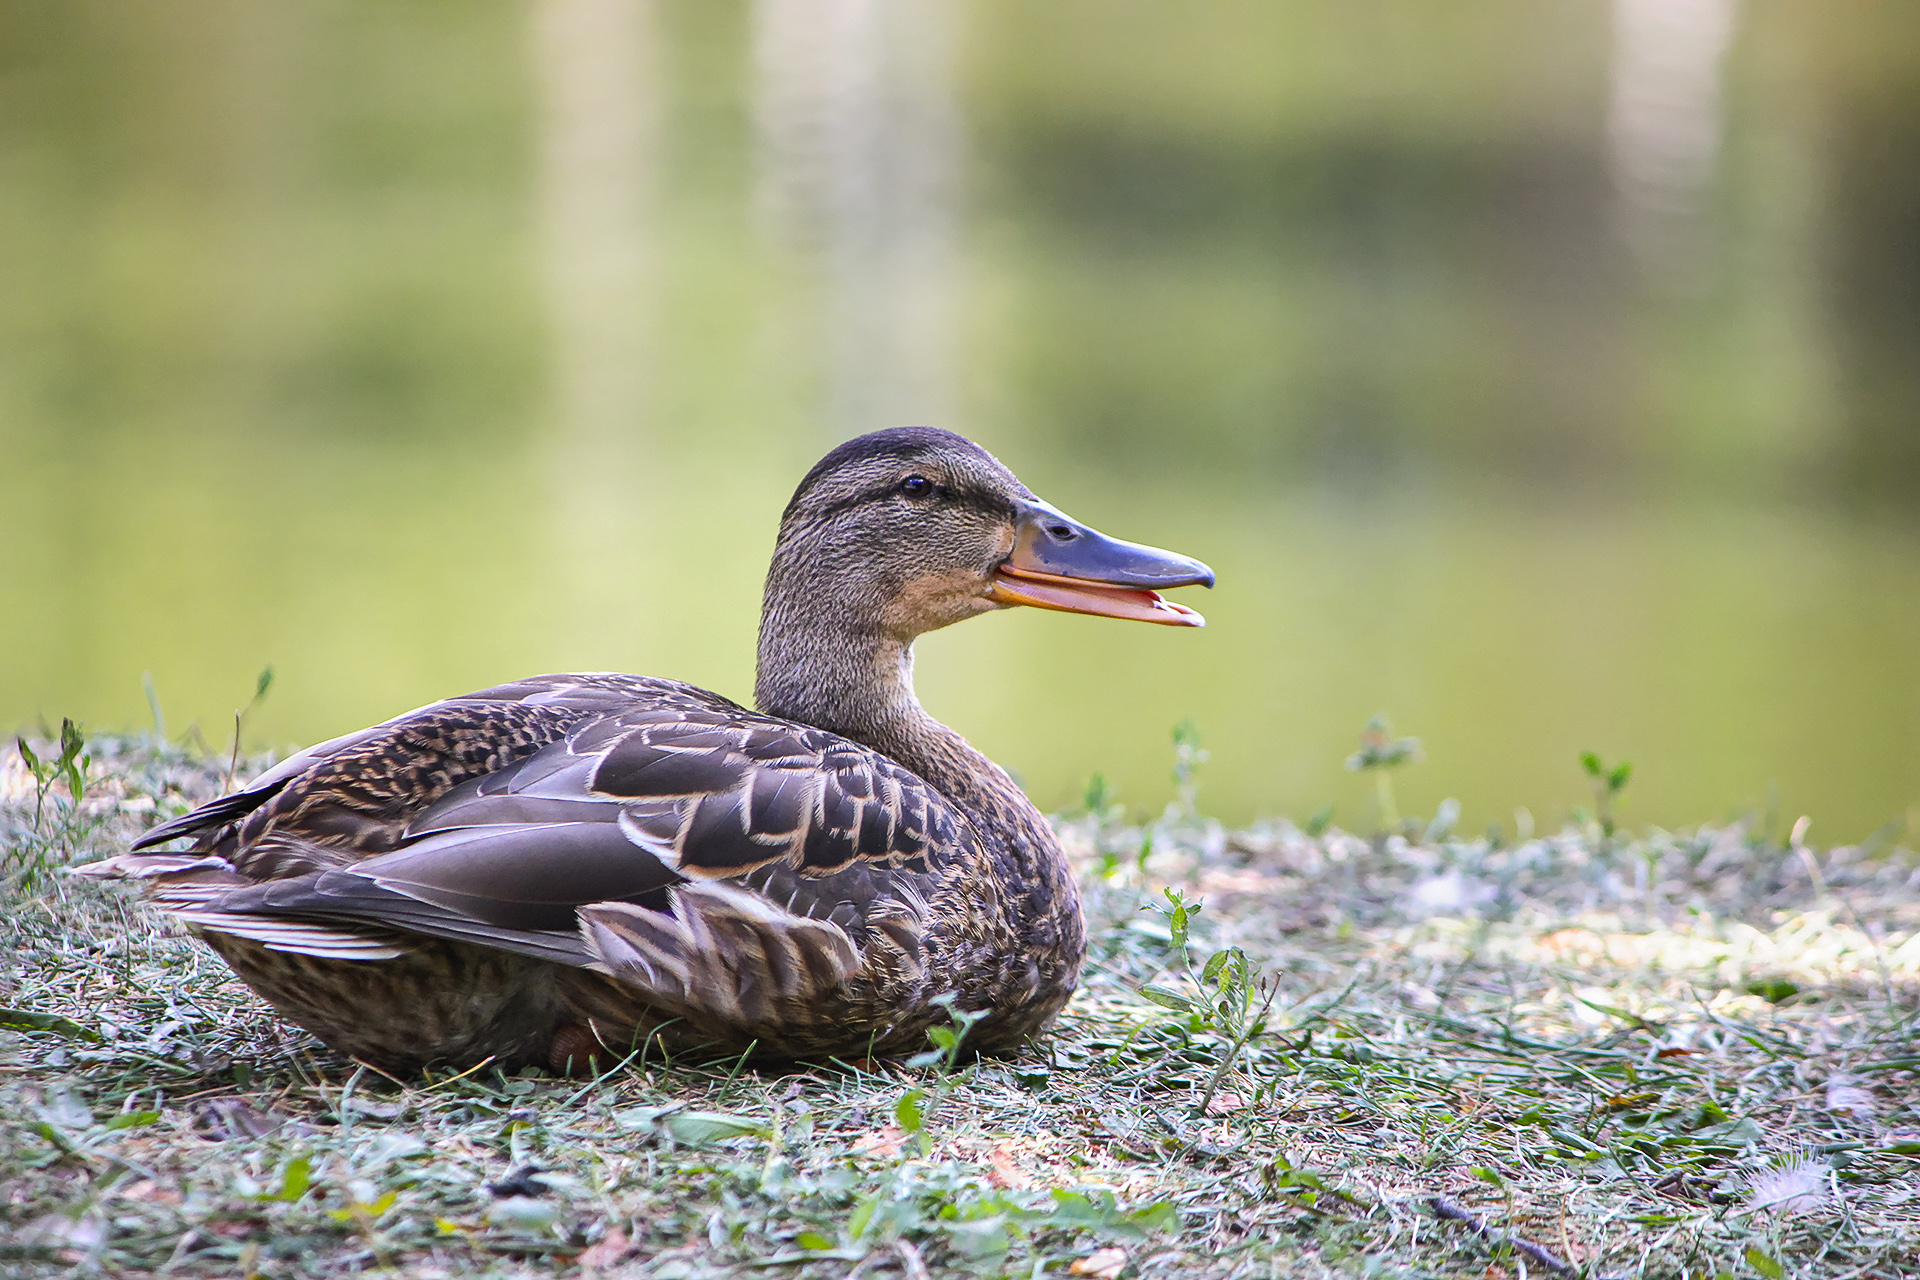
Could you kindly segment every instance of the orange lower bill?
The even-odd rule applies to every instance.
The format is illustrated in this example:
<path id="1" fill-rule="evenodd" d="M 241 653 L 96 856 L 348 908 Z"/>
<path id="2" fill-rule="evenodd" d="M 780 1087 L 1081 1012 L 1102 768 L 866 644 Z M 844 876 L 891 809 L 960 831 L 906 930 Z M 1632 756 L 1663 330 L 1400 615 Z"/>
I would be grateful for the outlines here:
<path id="1" fill-rule="evenodd" d="M 1168 601 L 1152 590 L 1104 585 L 1083 580 L 1017 570 L 1004 565 L 995 571 L 992 598 L 1004 603 L 1166 625 L 1202 627 L 1206 621 L 1196 610 Z"/>

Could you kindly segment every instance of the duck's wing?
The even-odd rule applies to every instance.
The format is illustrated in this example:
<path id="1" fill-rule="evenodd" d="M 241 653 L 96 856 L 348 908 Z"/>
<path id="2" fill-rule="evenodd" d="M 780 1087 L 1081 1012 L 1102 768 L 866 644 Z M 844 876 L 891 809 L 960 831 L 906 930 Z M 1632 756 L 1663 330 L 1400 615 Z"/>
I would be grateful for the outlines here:
<path id="1" fill-rule="evenodd" d="M 491 843 L 491 832 L 518 824 L 599 822 L 616 830 L 624 848 L 606 856 L 628 868 L 637 854 L 666 878 L 620 894 L 604 881 L 575 884 L 568 892 L 592 966 L 643 992 L 651 1004 L 709 1027 L 792 1028 L 829 1012 L 828 994 L 862 968 L 879 985 L 919 978 L 928 894 L 943 871 L 968 848 L 973 834 L 953 804 L 926 782 L 879 752 L 830 733 L 745 712 L 643 708 L 587 726 L 514 767 L 457 788 L 412 823 L 408 835 L 424 845 L 461 836 Z M 483 887 L 484 876 L 462 875 L 462 890 L 523 903 L 531 895 Z"/>
<path id="2" fill-rule="evenodd" d="M 704 703 L 676 692 L 577 717 L 567 731 L 518 759 L 454 784 L 407 817 L 391 852 L 357 858 L 341 847 L 340 814 L 363 815 L 364 790 L 330 794 L 318 780 L 365 775 L 341 763 L 395 756 L 391 739 L 435 732 L 436 720 L 402 717 L 382 736 L 362 740 L 285 779 L 245 817 L 224 816 L 207 849 L 230 847 L 235 871 L 275 868 L 274 878 L 239 886 L 201 863 L 177 879 L 162 876 L 157 902 L 198 927 L 253 937 L 279 949 L 347 957 L 356 943 L 404 947 L 408 933 L 476 943 L 610 973 L 664 1007 L 750 1022 L 768 1003 L 804 1004 L 875 958 L 892 970 L 917 967 L 924 893 L 971 836 L 963 819 L 933 787 L 878 752 L 827 732 L 759 716 L 716 698 Z M 417 746 L 405 746 L 413 768 L 426 769 Z"/>
<path id="3" fill-rule="evenodd" d="M 413 817 L 464 781 L 494 773 L 561 739 L 582 724 L 640 704 L 667 707 L 738 709 L 720 697 L 681 683 L 613 673 L 576 673 L 534 677 L 422 706 L 383 723 L 303 750 L 259 776 L 244 788 L 151 829 L 131 846 L 135 854 L 181 838 L 192 838 L 196 851 L 229 857 L 251 879 L 275 878 L 399 848 Z M 310 866 L 286 862 L 286 843 L 267 839 L 274 834 L 292 835 L 314 860 Z"/>

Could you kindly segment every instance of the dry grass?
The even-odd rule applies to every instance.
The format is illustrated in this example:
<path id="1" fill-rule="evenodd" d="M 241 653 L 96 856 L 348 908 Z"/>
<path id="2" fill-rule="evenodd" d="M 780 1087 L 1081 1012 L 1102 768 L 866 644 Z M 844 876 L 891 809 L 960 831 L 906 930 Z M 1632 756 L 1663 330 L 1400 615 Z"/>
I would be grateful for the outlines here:
<path id="1" fill-rule="evenodd" d="M 77 812 L 56 783 L 34 821 L 38 788 L 16 756 L 0 766 L 0 862 L 7 896 L 0 998 L 14 1031 L 0 1031 L 0 1269 L 11 1275 L 571 1274 L 669 1276 L 1821 1275 L 1920 1275 L 1920 931 L 1920 877 L 1905 850 L 1812 850 L 1737 826 L 1615 840 L 1595 826 L 1499 849 L 1441 831 L 1373 840 L 1276 824 L 1234 835 L 1178 809 L 1147 830 L 1107 813 L 1061 824 L 1086 880 L 1095 941 L 1084 990 L 1049 1038 L 1015 1061 L 776 1070 L 650 1059 L 589 1083 L 486 1073 L 396 1083 L 337 1058 L 269 1015 L 211 955 L 146 912 L 125 889 L 65 879 L 52 868 L 123 846 L 129 834 L 218 790 L 224 765 L 132 740 L 99 740 Z"/>

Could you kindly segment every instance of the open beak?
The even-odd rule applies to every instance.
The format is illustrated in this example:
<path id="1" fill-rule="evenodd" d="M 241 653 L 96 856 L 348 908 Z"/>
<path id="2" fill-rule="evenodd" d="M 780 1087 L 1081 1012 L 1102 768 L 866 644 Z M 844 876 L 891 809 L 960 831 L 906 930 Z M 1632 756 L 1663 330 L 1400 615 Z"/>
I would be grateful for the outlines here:
<path id="1" fill-rule="evenodd" d="M 1074 520 L 1047 503 L 1034 500 L 1023 505 L 1017 515 L 1015 543 L 1007 559 L 994 569 L 991 596 L 997 602 L 1177 626 L 1205 626 L 1204 618 L 1194 610 L 1161 598 L 1159 590 L 1197 584 L 1212 588 L 1215 575 L 1205 563 L 1167 551 L 1110 538 Z"/>

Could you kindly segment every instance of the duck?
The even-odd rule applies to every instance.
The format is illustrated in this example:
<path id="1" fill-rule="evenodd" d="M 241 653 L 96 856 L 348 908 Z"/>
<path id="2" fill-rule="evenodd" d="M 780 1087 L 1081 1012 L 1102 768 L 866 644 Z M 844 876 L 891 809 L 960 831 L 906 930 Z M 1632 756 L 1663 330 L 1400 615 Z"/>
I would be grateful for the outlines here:
<path id="1" fill-rule="evenodd" d="M 1038 498 L 987 450 L 954 432 L 916 426 L 868 433 L 831 449 L 801 480 L 781 517 L 762 602 L 753 709 L 683 681 L 613 673 L 545 674 L 442 700 L 295 753 L 239 789 L 150 829 L 123 854 L 77 869 L 88 876 L 139 881 L 151 903 L 207 946 L 279 1014 L 340 1054 L 391 1074 L 486 1066 L 583 1074 L 647 1051 L 823 1060 L 899 1057 L 927 1048 L 927 1032 L 965 1010 L 969 1053 L 1009 1052 L 1041 1033 L 1075 991 L 1088 940 L 1075 878 L 1049 823 L 1006 772 L 925 710 L 914 693 L 913 650 L 917 636 L 983 614 L 1020 606 L 1189 628 L 1205 619 L 1160 592 L 1215 581 L 1202 561 L 1106 536 Z"/>

